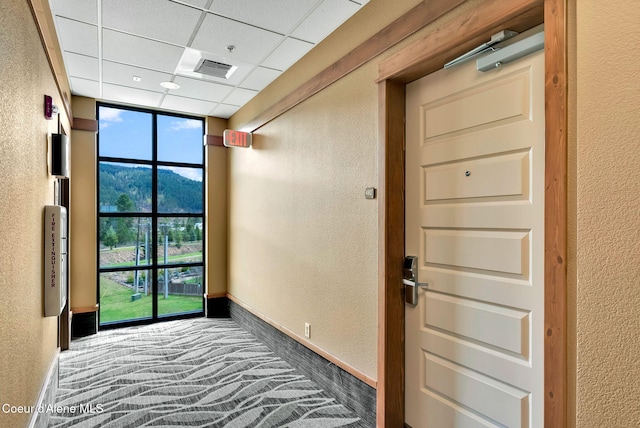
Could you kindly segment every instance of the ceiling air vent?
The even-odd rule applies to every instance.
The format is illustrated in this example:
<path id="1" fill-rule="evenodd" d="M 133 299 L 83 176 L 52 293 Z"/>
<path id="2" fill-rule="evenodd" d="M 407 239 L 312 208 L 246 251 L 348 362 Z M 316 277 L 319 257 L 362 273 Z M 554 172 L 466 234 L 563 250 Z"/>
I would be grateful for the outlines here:
<path id="1" fill-rule="evenodd" d="M 194 72 L 218 78 L 228 79 L 231 75 L 238 67 L 216 61 L 205 59 L 204 58 L 199 61 L 194 70 Z"/>

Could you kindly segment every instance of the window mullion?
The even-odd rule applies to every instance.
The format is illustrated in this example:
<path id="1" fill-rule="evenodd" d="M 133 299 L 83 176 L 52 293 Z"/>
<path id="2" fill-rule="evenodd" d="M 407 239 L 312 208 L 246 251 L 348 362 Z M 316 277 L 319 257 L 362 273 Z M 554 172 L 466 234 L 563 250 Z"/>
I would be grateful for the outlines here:
<path id="1" fill-rule="evenodd" d="M 152 296 L 152 310 L 153 318 L 157 320 L 158 314 L 158 282 L 159 278 L 158 269 L 158 236 L 157 232 L 158 228 L 158 200 L 157 196 L 158 192 L 158 169 L 157 158 L 158 154 L 157 145 L 158 140 L 157 125 L 157 114 L 154 112 L 152 123 L 152 144 L 153 142 L 152 153 L 153 162 L 152 169 L 152 216 L 153 258 L 153 268 L 152 273 L 153 282 L 152 287 L 153 291 Z"/>

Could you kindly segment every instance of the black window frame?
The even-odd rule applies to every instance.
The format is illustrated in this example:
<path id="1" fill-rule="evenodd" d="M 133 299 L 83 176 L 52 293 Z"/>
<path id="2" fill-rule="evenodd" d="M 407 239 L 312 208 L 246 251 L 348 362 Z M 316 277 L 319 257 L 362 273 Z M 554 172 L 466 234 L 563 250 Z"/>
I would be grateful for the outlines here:
<path id="1" fill-rule="evenodd" d="M 100 131 L 98 130 L 96 138 L 96 235 L 97 257 L 96 300 L 100 304 L 100 273 L 116 272 L 143 271 L 151 272 L 152 277 L 152 317 L 102 323 L 100 319 L 100 311 L 98 311 L 98 330 L 102 330 L 174 320 L 204 316 L 204 284 L 206 284 L 206 219 L 205 215 L 206 207 L 206 177 L 204 136 L 206 132 L 206 123 L 203 117 L 193 116 L 182 114 L 102 102 L 96 102 L 96 119 L 100 125 L 100 108 L 103 107 L 152 114 L 152 160 L 100 156 Z M 152 173 L 152 185 L 151 189 L 152 207 L 151 212 L 100 212 L 100 162 L 108 162 L 151 166 Z M 100 222 L 100 218 L 151 218 L 151 263 L 146 265 L 118 267 L 100 267 Z M 158 274 L 161 269 L 173 269 L 185 267 L 201 267 L 203 290 L 201 310 L 174 314 L 158 315 Z M 198 168 L 202 170 L 202 211 L 185 213 L 167 212 L 158 212 L 158 167 L 169 167 Z M 202 218 L 202 260 L 198 262 L 168 263 L 158 263 L 158 220 L 162 218 L 192 218 L 197 217 Z M 198 164 L 182 162 L 158 161 L 158 116 L 166 116 L 201 121 L 203 133 L 202 156 L 202 163 Z"/>

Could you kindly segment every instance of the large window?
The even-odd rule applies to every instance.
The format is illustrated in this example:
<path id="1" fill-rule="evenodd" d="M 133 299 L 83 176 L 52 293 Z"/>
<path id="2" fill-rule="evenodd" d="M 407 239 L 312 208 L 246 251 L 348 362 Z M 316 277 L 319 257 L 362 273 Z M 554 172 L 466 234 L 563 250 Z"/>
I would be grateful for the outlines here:
<path id="1" fill-rule="evenodd" d="M 154 320 L 165 317 L 203 314 L 204 272 L 204 150 L 203 146 L 204 124 L 203 119 L 126 108 L 119 106 L 98 104 L 99 131 L 98 138 L 98 243 L 100 323 L 101 327 L 126 323 Z"/>

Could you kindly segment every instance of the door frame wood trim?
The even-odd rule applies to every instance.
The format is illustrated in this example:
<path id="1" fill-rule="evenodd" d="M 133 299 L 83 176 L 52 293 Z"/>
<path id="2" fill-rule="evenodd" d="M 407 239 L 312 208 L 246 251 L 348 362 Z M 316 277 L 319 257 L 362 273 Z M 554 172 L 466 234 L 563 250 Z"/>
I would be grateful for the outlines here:
<path id="1" fill-rule="evenodd" d="M 378 427 L 404 427 L 404 298 L 402 291 L 402 278 L 401 271 L 404 255 L 404 225 L 405 221 L 404 184 L 404 143 L 405 83 L 390 80 L 384 80 L 378 84 L 379 94 L 379 129 L 378 172 L 379 176 L 378 205 L 378 326 L 377 385 L 377 414 L 376 418 Z"/>
<path id="2" fill-rule="evenodd" d="M 567 378 L 566 350 L 567 334 L 566 292 L 567 284 L 567 140 L 568 118 L 568 87 L 567 0 L 545 0 L 545 190 L 545 326 L 544 347 L 545 369 L 544 381 L 545 391 L 545 426 L 565 427 L 567 418 L 567 392 L 566 388 Z"/>
<path id="3" fill-rule="evenodd" d="M 438 69 L 447 61 L 458 56 L 499 30 L 508 28 L 520 31 L 545 22 L 545 270 L 544 407 L 544 427 L 566 427 L 566 320 L 567 150 L 567 91 L 568 81 L 567 58 L 567 0 L 488 0 L 480 6 L 412 44 L 380 63 L 378 79 L 379 107 L 379 191 L 378 364 L 377 426 L 382 427 L 395 427 L 404 425 L 404 304 L 400 277 L 404 252 L 404 133 L 405 85 Z"/>

